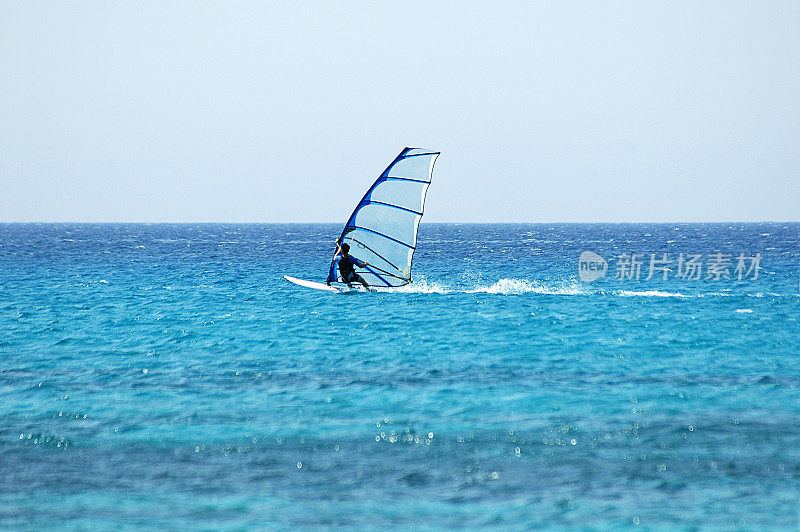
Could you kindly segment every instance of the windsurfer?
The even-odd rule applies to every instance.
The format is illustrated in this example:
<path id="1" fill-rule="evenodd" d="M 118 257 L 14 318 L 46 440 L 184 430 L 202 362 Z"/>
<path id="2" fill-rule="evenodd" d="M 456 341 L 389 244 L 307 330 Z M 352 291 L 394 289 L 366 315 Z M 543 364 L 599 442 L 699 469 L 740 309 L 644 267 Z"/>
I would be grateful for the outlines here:
<path id="1" fill-rule="evenodd" d="M 364 268 L 370 264 L 367 262 L 363 262 L 355 257 L 349 255 L 350 247 L 348 243 L 341 243 L 339 239 L 336 240 L 337 249 L 334 258 L 335 262 L 338 256 L 338 266 L 343 282 L 351 286 L 355 282 L 359 282 L 368 290 L 370 289 L 368 283 L 359 274 L 355 272 L 355 267 Z M 326 282 L 330 286 L 330 279 Z"/>

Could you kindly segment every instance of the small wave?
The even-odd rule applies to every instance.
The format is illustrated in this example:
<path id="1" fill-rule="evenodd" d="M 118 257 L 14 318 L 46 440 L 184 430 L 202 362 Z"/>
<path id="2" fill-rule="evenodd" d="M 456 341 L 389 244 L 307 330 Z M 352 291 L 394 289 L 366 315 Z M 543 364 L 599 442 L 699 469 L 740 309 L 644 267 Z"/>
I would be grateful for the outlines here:
<path id="1" fill-rule="evenodd" d="M 377 289 L 382 292 L 403 293 L 439 294 L 455 293 L 478 294 L 478 293 L 508 295 L 530 293 L 556 295 L 585 295 L 589 293 L 576 283 L 550 286 L 522 279 L 501 279 L 495 283 L 488 286 L 478 286 L 474 288 L 454 288 L 434 282 L 430 282 L 422 278 L 402 287 L 389 289 Z"/>
<path id="2" fill-rule="evenodd" d="M 437 283 L 429 283 L 424 279 L 418 279 L 409 284 L 398 288 L 387 290 L 396 293 L 412 293 L 435 294 L 451 293 L 453 291 Z M 377 289 L 380 291 L 385 291 L 381 289 Z"/>
<path id="3" fill-rule="evenodd" d="M 478 293 L 499 294 L 504 295 L 530 293 L 557 295 L 584 295 L 588 293 L 579 285 L 575 284 L 566 284 L 558 286 L 549 286 L 527 280 L 515 279 L 501 279 L 492 285 L 487 287 L 480 287 L 464 291 L 467 293 Z"/>
<path id="4" fill-rule="evenodd" d="M 567 279 L 548 284 L 525 279 L 503 278 L 490 285 L 483 285 L 475 283 L 470 286 L 459 283 L 452 285 L 429 281 L 424 278 L 414 279 L 411 284 L 396 288 L 377 288 L 377 292 L 419 294 L 451 294 L 455 293 L 470 294 L 485 294 L 508 295 L 531 294 L 575 296 L 606 296 L 629 297 L 672 298 L 680 299 L 746 296 L 758 298 L 772 296 L 793 296 L 796 294 L 733 293 L 729 292 L 684 293 L 661 290 L 629 290 L 605 289 L 580 283 L 573 279 Z"/>
<path id="5" fill-rule="evenodd" d="M 735 312 L 738 313 L 753 313 L 753 310 L 748 308 L 742 308 L 740 309 L 736 309 Z"/>
<path id="6" fill-rule="evenodd" d="M 693 297 L 688 295 L 680 293 L 655 290 L 639 291 L 634 291 L 622 290 L 616 293 L 621 296 L 631 296 L 654 297 L 667 297 L 686 298 Z"/>

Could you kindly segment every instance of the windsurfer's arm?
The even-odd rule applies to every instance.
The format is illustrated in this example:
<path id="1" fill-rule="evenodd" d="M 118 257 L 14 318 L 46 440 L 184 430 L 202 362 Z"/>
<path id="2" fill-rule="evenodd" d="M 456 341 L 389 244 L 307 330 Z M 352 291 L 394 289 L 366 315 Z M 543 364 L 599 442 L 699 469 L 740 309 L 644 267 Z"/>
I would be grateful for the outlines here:
<path id="1" fill-rule="evenodd" d="M 334 272 L 336 267 L 335 262 L 340 253 L 341 253 L 340 238 L 337 238 L 335 241 L 337 248 L 332 260 L 333 261 L 334 261 L 331 266 L 331 272 Z M 329 287 L 331 283 L 331 279 L 330 276 L 334 274 L 333 273 L 329 274 L 329 278 L 326 282 L 326 283 Z"/>

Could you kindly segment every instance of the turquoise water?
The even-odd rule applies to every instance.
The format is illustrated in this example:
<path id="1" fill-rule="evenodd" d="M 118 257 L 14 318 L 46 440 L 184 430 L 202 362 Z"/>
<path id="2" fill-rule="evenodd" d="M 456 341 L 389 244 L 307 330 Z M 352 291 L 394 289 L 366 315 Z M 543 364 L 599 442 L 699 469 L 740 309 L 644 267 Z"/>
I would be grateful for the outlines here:
<path id="1" fill-rule="evenodd" d="M 415 263 L 415 287 L 391 293 L 326 294 L 290 285 L 282 275 L 324 280 L 338 225 L 102 225 L 0 224 L 0 527 L 132 528 L 461 527 L 693 528 L 798 529 L 800 510 L 800 241 L 800 223 L 785 224 L 422 225 Z M 650 254 L 716 254 L 731 254 L 730 279 L 646 279 Z M 588 249 L 609 260 L 608 277 L 589 284 L 578 280 L 578 255 Z M 619 254 L 640 253 L 645 258 L 640 281 L 614 279 Z M 759 278 L 738 280 L 734 270 L 737 255 L 761 256 Z"/>

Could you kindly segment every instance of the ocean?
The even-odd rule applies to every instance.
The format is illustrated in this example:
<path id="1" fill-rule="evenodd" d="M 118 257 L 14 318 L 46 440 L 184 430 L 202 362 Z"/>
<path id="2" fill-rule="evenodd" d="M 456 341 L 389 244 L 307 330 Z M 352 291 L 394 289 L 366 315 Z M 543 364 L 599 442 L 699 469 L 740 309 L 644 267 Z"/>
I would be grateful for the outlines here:
<path id="1" fill-rule="evenodd" d="M 0 224 L 0 528 L 99 529 L 493 528 L 798 529 L 800 519 L 800 223 L 645 224 L 422 224 L 414 264 L 414 284 L 392 292 L 332 294 L 301 288 L 283 280 L 283 274 L 324 282 L 339 224 Z"/>

